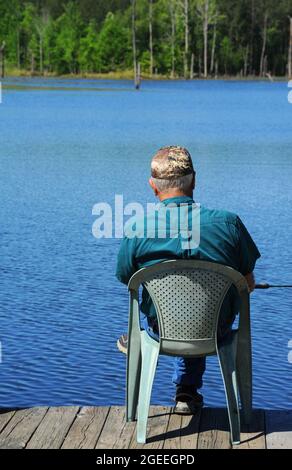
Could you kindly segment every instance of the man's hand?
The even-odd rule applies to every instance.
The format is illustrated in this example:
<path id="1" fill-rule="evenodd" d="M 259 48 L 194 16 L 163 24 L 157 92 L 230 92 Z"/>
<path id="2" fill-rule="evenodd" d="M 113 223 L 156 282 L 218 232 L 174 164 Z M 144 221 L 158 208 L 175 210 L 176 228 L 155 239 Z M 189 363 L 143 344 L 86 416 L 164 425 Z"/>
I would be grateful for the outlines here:
<path id="1" fill-rule="evenodd" d="M 255 289 L 255 280 L 254 273 L 250 273 L 245 276 L 248 286 L 249 290 L 249 293 L 252 293 Z"/>

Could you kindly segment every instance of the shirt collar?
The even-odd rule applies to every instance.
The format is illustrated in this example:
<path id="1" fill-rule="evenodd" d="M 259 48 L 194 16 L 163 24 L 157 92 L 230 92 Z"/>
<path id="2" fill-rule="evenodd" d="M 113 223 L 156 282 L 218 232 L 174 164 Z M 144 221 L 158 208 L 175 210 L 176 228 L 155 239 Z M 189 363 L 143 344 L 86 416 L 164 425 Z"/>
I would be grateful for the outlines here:
<path id="1" fill-rule="evenodd" d="M 193 204 L 194 202 L 193 198 L 188 196 L 181 196 L 179 197 L 175 197 L 166 199 L 162 201 L 162 204 L 166 205 L 173 204 L 177 205 L 184 204 Z"/>

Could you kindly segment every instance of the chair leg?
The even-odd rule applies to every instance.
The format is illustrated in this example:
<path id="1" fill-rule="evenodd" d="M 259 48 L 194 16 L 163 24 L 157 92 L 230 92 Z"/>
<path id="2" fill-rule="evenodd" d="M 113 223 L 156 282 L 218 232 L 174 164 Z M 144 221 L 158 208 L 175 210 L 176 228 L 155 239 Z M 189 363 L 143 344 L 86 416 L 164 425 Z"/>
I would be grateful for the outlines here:
<path id="1" fill-rule="evenodd" d="M 127 361 L 127 374 L 126 397 L 126 418 L 127 422 L 134 421 L 136 418 L 136 414 L 138 402 L 139 391 L 141 370 L 141 352 L 140 335 L 140 331 L 138 336 L 131 339 L 131 344 L 129 345 Z"/>
<path id="2" fill-rule="evenodd" d="M 236 359 L 236 367 L 242 412 L 243 419 L 246 424 L 250 424 L 252 417 L 252 347 L 251 334 L 250 315 L 249 296 L 246 292 L 241 301 L 240 319 L 239 324 L 238 339 Z"/>
<path id="3" fill-rule="evenodd" d="M 137 442 L 142 444 L 146 443 L 147 425 L 150 404 L 152 388 L 157 365 L 160 347 L 158 342 L 149 337 L 147 333 L 144 330 L 141 334 L 142 365 L 139 396 L 138 411 L 137 434 Z"/>
<path id="4" fill-rule="evenodd" d="M 252 417 L 252 362 L 250 348 L 244 348 L 239 345 L 237 355 L 237 360 L 236 369 L 237 373 L 238 383 L 242 413 L 243 420 L 245 424 L 250 424 Z"/>
<path id="5" fill-rule="evenodd" d="M 240 444 L 240 420 L 237 385 L 236 368 L 236 343 L 235 337 L 230 342 L 218 346 L 218 356 L 225 389 L 231 433 L 231 440 L 233 445 Z"/>

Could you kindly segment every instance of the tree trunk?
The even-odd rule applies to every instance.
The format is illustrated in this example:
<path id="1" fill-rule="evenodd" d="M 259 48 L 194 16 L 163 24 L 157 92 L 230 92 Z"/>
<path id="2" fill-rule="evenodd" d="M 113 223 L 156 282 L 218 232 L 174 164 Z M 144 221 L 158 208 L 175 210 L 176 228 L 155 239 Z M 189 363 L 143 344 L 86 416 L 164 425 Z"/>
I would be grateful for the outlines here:
<path id="1" fill-rule="evenodd" d="M 140 81 L 138 75 L 137 57 L 136 40 L 136 0 L 131 0 L 132 4 L 132 38 L 133 58 L 134 78 L 134 84 L 136 89 L 140 89 Z"/>
<path id="2" fill-rule="evenodd" d="M 268 76 L 270 75 L 268 71 L 268 58 L 266 54 L 264 58 L 263 74 L 264 76 Z"/>
<path id="3" fill-rule="evenodd" d="M 251 76 L 253 72 L 253 68 L 254 48 L 254 38 L 255 18 L 255 0 L 251 0 L 251 21 L 250 40 L 250 64 L 249 70 Z"/>
<path id="4" fill-rule="evenodd" d="M 33 77 L 35 70 L 35 58 L 33 52 L 31 52 L 31 74 Z"/>
<path id="5" fill-rule="evenodd" d="M 215 67 L 215 79 L 219 78 L 218 77 L 218 71 L 219 67 L 218 60 L 216 60 Z"/>
<path id="6" fill-rule="evenodd" d="M 202 64 L 201 55 L 199 55 L 199 78 L 201 78 L 202 72 Z"/>
<path id="7" fill-rule="evenodd" d="M 43 39 L 40 35 L 39 50 L 40 48 L 39 54 L 40 52 L 40 74 L 43 75 Z"/>
<path id="8" fill-rule="evenodd" d="M 204 78 L 208 78 L 208 37 L 209 17 L 209 0 L 205 0 L 205 7 L 203 23 L 204 43 Z"/>
<path id="9" fill-rule="evenodd" d="M 210 72 L 211 74 L 214 72 L 215 60 L 216 41 L 217 37 L 217 19 L 215 21 L 213 35 L 212 49 L 211 58 Z M 216 17 L 217 18 L 217 14 Z"/>
<path id="10" fill-rule="evenodd" d="M 21 66 L 20 61 L 20 32 L 18 27 L 17 32 L 17 65 L 19 71 Z"/>
<path id="11" fill-rule="evenodd" d="M 186 80 L 188 77 L 188 64 L 189 44 L 189 0 L 184 0 L 184 17 L 185 37 L 185 42 L 184 61 L 184 76 Z"/>
<path id="12" fill-rule="evenodd" d="M 141 85 L 141 65 L 139 61 L 137 64 L 137 87 L 135 88 L 139 89 Z"/>
<path id="13" fill-rule="evenodd" d="M 290 36 L 289 45 L 288 62 L 288 77 L 291 78 L 292 78 L 292 17 L 289 17 L 290 23 Z"/>
<path id="14" fill-rule="evenodd" d="M 175 0 L 170 0 L 169 7 L 171 22 L 171 53 L 172 61 L 171 78 L 174 79 L 175 77 L 175 51 L 176 31 L 176 17 Z"/>
<path id="15" fill-rule="evenodd" d="M 263 36 L 263 40 L 261 56 L 260 63 L 260 76 L 263 77 L 264 75 L 264 62 L 266 49 L 267 39 L 267 31 L 268 17 L 268 13 L 266 12 L 264 16 Z"/>
<path id="16" fill-rule="evenodd" d="M 194 53 L 192 53 L 191 58 L 190 76 L 190 79 L 193 80 L 194 78 L 194 57 L 195 59 Z"/>
<path id="17" fill-rule="evenodd" d="M 246 49 L 244 60 L 244 77 L 246 77 L 248 72 L 248 66 L 249 50 L 249 44 L 248 46 L 247 44 Z"/>
<path id="18" fill-rule="evenodd" d="M 0 48 L 0 52 L 1 68 L 1 78 L 4 78 L 5 76 L 5 52 L 6 44 L 4 40 Z"/>
<path id="19" fill-rule="evenodd" d="M 151 79 L 153 75 L 153 62 L 154 64 L 153 55 L 153 0 L 149 0 L 149 40 L 150 60 L 150 75 Z"/>

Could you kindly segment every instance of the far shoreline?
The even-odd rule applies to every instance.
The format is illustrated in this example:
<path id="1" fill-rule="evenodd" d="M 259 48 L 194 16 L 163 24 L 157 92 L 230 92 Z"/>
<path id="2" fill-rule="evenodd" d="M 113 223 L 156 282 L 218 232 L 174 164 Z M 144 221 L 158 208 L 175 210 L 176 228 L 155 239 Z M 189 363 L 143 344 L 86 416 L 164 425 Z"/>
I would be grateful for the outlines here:
<path id="1" fill-rule="evenodd" d="M 113 80 L 120 81 L 118 80 L 134 81 L 133 73 L 130 71 L 126 71 L 103 73 L 89 73 L 67 74 L 60 74 L 48 73 L 44 74 L 34 73 L 27 71 L 15 69 L 10 70 L 8 69 L 2 80 L 6 79 L 27 78 L 49 79 L 72 80 Z M 279 82 L 287 82 L 292 79 L 287 76 L 267 76 L 263 77 L 252 75 L 245 76 L 239 75 L 226 75 L 210 76 L 206 78 L 197 75 L 192 78 L 185 79 L 184 77 L 177 77 L 173 78 L 167 75 L 155 75 L 151 76 L 144 73 L 141 77 L 141 82 L 146 81 L 166 81 L 170 82 L 183 81 L 189 82 L 196 81 L 240 81 L 244 82 L 251 81 Z"/>

